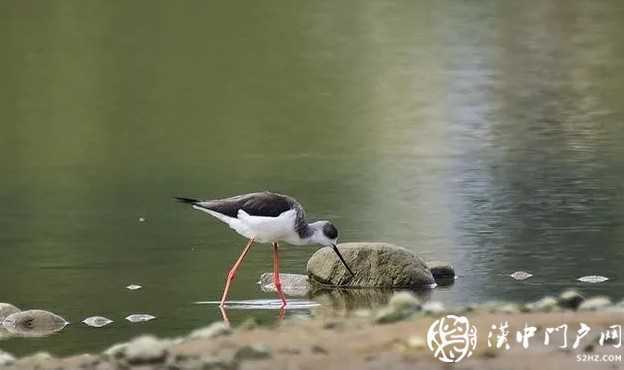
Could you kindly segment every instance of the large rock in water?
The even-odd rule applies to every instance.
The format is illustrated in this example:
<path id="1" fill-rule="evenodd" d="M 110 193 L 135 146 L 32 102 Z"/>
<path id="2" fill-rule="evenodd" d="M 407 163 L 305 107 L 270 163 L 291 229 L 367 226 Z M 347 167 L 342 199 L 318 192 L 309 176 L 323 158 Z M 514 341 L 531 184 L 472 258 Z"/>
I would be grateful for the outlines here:
<path id="1" fill-rule="evenodd" d="M 429 287 L 435 284 L 434 278 L 424 261 L 405 248 L 386 243 L 356 242 L 339 244 L 338 248 L 347 263 L 356 276 L 352 277 L 345 268 L 331 247 L 325 247 L 320 249 L 312 255 L 307 264 L 307 270 L 311 283 L 319 285 L 361 288 L 365 287 L 384 288 L 410 288 L 415 289 Z"/>

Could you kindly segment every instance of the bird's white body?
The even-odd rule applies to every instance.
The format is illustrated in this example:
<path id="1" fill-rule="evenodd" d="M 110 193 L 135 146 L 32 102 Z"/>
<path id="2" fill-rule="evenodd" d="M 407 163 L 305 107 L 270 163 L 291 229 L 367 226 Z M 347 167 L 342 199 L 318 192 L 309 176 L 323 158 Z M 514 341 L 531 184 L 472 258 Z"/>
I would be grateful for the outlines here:
<path id="1" fill-rule="evenodd" d="M 306 239 L 302 239 L 295 231 L 296 213 L 294 209 L 283 212 L 278 217 L 254 216 L 250 215 L 243 210 L 239 210 L 236 217 L 231 217 L 218 212 L 197 206 L 192 207 L 207 213 L 227 224 L 240 235 L 260 243 L 269 243 L 283 241 L 295 245 L 301 245 L 308 244 L 312 241 Z"/>

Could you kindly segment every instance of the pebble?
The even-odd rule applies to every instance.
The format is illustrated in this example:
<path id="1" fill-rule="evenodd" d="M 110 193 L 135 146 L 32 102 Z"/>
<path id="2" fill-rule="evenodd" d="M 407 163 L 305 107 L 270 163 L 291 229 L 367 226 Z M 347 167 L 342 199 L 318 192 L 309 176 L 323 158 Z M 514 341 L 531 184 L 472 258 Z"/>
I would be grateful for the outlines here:
<path id="1" fill-rule="evenodd" d="M 270 358 L 272 354 L 270 347 L 264 344 L 254 344 L 250 345 L 245 345 L 239 348 L 235 353 L 234 358 L 236 361 L 247 360 L 256 360 Z"/>
<path id="2" fill-rule="evenodd" d="M 575 310 L 585 301 L 585 297 L 581 295 L 578 291 L 570 289 L 561 293 L 558 298 L 558 303 L 560 307 L 567 309 L 571 309 Z"/>
<path id="3" fill-rule="evenodd" d="M 608 297 L 604 296 L 595 296 L 597 297 L 592 297 L 586 300 L 579 305 L 578 310 L 581 311 L 593 311 L 606 308 L 612 305 L 611 301 Z"/>
<path id="4" fill-rule="evenodd" d="M 84 319 L 82 322 L 87 325 L 93 327 L 100 328 L 110 324 L 114 322 L 113 321 L 105 317 L 99 316 L 94 316 Z"/>
<path id="5" fill-rule="evenodd" d="M 311 348 L 311 352 L 317 354 L 327 354 L 329 353 L 324 347 L 314 344 Z"/>
<path id="6" fill-rule="evenodd" d="M 0 323 L 7 317 L 13 314 L 21 311 L 20 309 L 13 305 L 9 303 L 0 303 Z"/>
<path id="7" fill-rule="evenodd" d="M 577 279 L 579 281 L 589 283 L 601 283 L 606 281 L 610 279 L 608 278 L 603 276 L 595 275 L 590 275 L 588 276 L 584 276 Z"/>
<path id="8" fill-rule="evenodd" d="M 123 351 L 123 355 L 130 364 L 142 364 L 159 363 L 164 361 L 167 355 L 167 343 L 159 340 L 155 337 L 146 335 L 147 336 L 141 336 L 130 341 L 125 347 Z"/>
<path id="9" fill-rule="evenodd" d="M 206 327 L 195 330 L 189 334 L 189 338 L 194 339 L 214 338 L 217 337 L 231 334 L 232 331 L 228 324 L 221 321 L 213 323 Z"/>
<path id="10" fill-rule="evenodd" d="M 522 281 L 520 280 L 525 280 L 533 276 L 533 275 L 527 272 L 523 271 L 518 271 L 508 275 L 511 277 L 516 280 Z"/>
<path id="11" fill-rule="evenodd" d="M 157 317 L 147 314 L 133 314 L 131 315 L 130 315 L 125 318 L 126 320 L 134 323 L 139 322 L 144 322 L 152 320 L 156 318 Z"/>

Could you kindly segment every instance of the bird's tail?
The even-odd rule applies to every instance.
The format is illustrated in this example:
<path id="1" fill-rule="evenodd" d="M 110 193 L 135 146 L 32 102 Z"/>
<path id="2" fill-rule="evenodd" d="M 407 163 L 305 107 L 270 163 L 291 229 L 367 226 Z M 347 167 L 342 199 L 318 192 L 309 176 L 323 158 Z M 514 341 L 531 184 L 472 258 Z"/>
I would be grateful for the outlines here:
<path id="1" fill-rule="evenodd" d="M 182 203 L 190 204 L 194 204 L 200 202 L 200 200 L 195 199 L 191 198 L 179 197 L 175 197 L 173 198 Z"/>

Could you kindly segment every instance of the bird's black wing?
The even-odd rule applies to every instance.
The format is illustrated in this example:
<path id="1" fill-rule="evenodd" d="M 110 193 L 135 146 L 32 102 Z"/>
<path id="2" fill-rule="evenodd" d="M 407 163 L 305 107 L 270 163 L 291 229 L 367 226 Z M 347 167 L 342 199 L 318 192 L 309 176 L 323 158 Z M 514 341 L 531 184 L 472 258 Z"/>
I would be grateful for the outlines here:
<path id="1" fill-rule="evenodd" d="M 242 195 L 224 199 L 207 201 L 193 202 L 196 206 L 207 209 L 232 217 L 237 217 L 239 210 L 242 210 L 248 214 L 253 216 L 276 217 L 289 210 L 294 209 L 303 211 L 297 201 L 290 197 L 284 195 L 268 192 L 261 192 Z"/>

